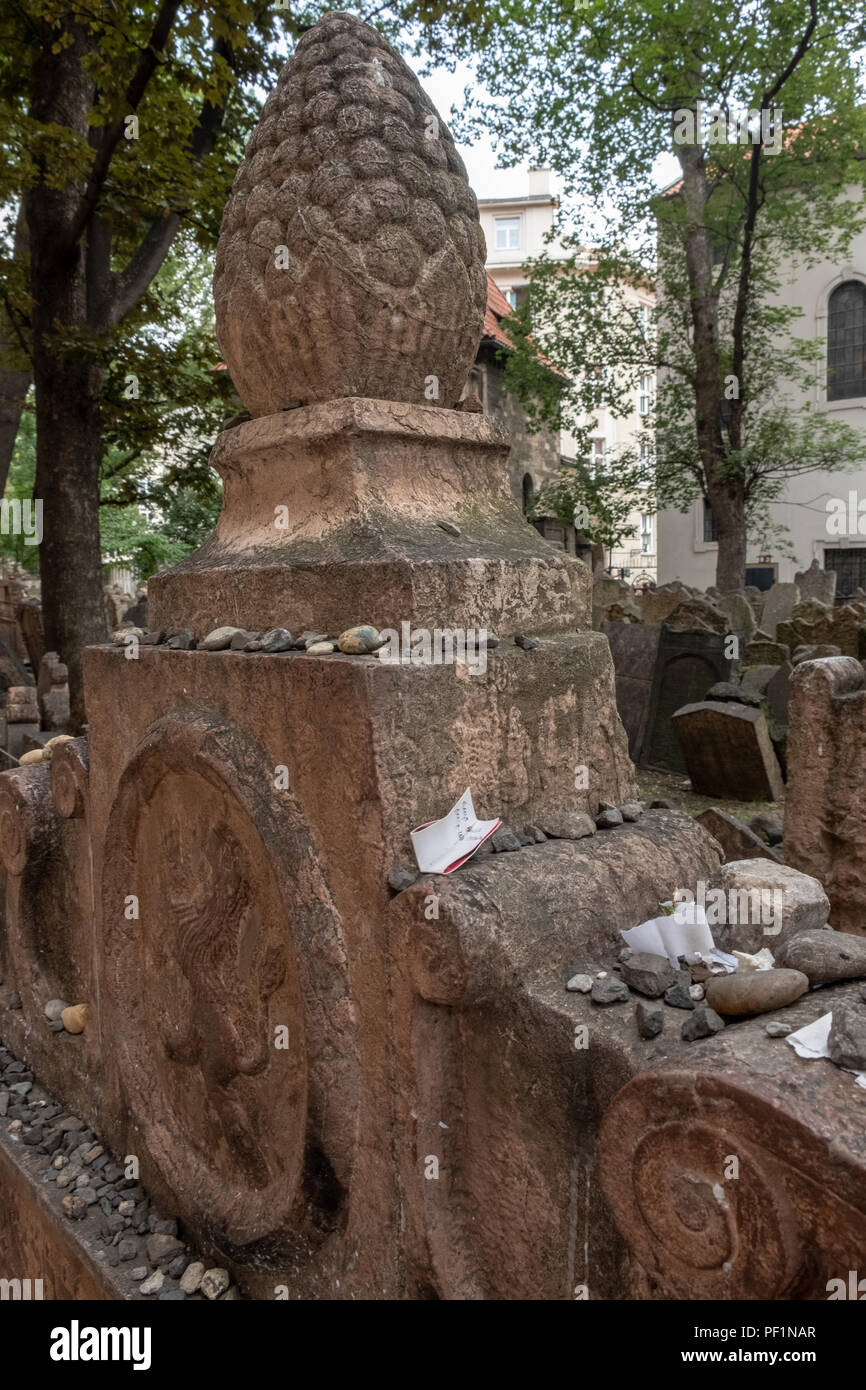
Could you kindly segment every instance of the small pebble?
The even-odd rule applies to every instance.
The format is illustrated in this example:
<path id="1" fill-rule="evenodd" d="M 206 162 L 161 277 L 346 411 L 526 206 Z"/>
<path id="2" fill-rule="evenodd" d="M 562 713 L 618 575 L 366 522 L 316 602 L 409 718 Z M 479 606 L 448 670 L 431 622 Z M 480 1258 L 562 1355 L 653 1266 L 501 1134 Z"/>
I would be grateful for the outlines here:
<path id="1" fill-rule="evenodd" d="M 335 650 L 335 643 L 328 641 L 320 641 L 310 645 L 306 649 L 308 655 L 315 656 L 332 654 Z"/>
<path id="2" fill-rule="evenodd" d="M 70 1006 L 62 1011 L 61 1018 L 66 1032 L 75 1035 L 81 1034 L 84 1030 L 88 1019 L 89 1009 L 88 1004 L 76 1004 Z"/>
<path id="3" fill-rule="evenodd" d="M 228 626 L 222 626 L 211 631 L 198 644 L 199 650 L 210 651 L 219 651 L 228 649 L 234 636 L 242 630 L 236 627 Z"/>
<path id="4" fill-rule="evenodd" d="M 566 988 L 567 991 L 572 992 L 589 993 L 593 986 L 593 980 L 591 976 L 586 974 L 576 974 L 567 981 Z"/>
<path id="5" fill-rule="evenodd" d="M 193 1262 L 187 1268 L 180 1279 L 180 1288 L 187 1294 L 194 1294 L 199 1290 L 205 1271 L 205 1267 L 203 1263 L 199 1262 Z"/>
<path id="6" fill-rule="evenodd" d="M 194 634 L 191 630 L 185 629 L 181 629 L 180 631 L 170 636 L 167 640 L 165 645 L 168 649 L 177 650 L 191 650 L 196 648 L 196 639 Z"/>
<path id="7" fill-rule="evenodd" d="M 162 1288 L 165 1281 L 165 1277 L 162 1271 L 158 1270 L 152 1273 L 145 1281 L 140 1284 L 140 1290 L 141 1294 L 146 1296 L 159 1293 Z"/>
<path id="8" fill-rule="evenodd" d="M 664 1012 L 661 1004 L 657 1001 L 645 999 L 639 999 L 636 1004 L 635 1015 L 639 1036 L 644 1039 L 651 1039 L 659 1035 L 663 1031 Z"/>
<path id="9" fill-rule="evenodd" d="M 597 978 L 593 984 L 591 992 L 591 1000 L 598 1005 L 610 1005 L 628 1001 L 630 997 L 629 990 L 622 980 L 611 978 Z"/>
<path id="10" fill-rule="evenodd" d="M 490 838 L 491 846 L 494 852 L 498 853 L 518 851 L 521 847 L 520 841 L 512 830 L 508 827 L 503 825 L 496 830 Z"/>
<path id="11" fill-rule="evenodd" d="M 400 866 L 396 866 L 389 874 L 387 880 L 388 885 L 394 893 L 399 893 L 404 891 L 411 886 L 416 881 L 417 875 Z"/>
<path id="12" fill-rule="evenodd" d="M 386 644 L 387 639 L 381 636 L 376 628 L 368 624 L 363 624 L 347 630 L 340 634 L 337 643 L 340 651 L 345 654 L 371 654 Z"/>
<path id="13" fill-rule="evenodd" d="M 284 628 L 277 627 L 270 629 L 248 643 L 244 649 L 248 652 L 276 653 L 286 651 L 292 648 L 294 644 L 294 639 L 290 631 Z"/>
<path id="14" fill-rule="evenodd" d="M 725 1023 L 713 1009 L 708 1007 L 704 1002 L 694 1008 L 694 1013 L 682 1024 L 681 1035 L 684 1041 L 692 1041 L 711 1036 L 725 1028 Z"/>
<path id="15" fill-rule="evenodd" d="M 765 1030 L 768 1036 L 774 1038 L 778 1038 L 787 1036 L 793 1031 L 792 1026 L 779 1021 L 771 1021 L 765 1025 Z"/>
<path id="16" fill-rule="evenodd" d="M 208 1299 L 215 1300 L 228 1289 L 230 1282 L 230 1277 L 227 1271 L 217 1266 L 206 1271 L 201 1279 L 200 1290 Z"/>
<path id="17" fill-rule="evenodd" d="M 59 1020 L 64 1009 L 69 1007 L 66 1001 L 59 999 L 51 999 L 45 1005 L 43 1011 L 45 1018 L 50 1022 Z"/>
<path id="18" fill-rule="evenodd" d="M 538 640 L 529 636 L 519 634 L 514 636 L 514 643 L 522 649 L 528 651 L 536 649 L 539 645 Z"/>

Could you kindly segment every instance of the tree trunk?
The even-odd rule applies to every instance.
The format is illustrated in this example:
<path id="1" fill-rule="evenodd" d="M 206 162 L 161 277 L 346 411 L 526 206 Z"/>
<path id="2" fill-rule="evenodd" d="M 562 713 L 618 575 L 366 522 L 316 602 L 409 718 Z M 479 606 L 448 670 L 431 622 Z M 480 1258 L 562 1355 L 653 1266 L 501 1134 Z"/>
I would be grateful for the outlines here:
<path id="1" fill-rule="evenodd" d="M 42 504 L 42 541 L 40 549 L 43 618 L 47 650 L 56 650 L 69 668 L 71 726 L 74 733 L 85 719 L 81 673 L 83 647 L 106 639 L 99 530 L 100 398 L 102 370 L 81 348 L 69 349 L 68 340 L 87 326 L 87 302 L 84 246 L 68 239 L 83 192 L 78 181 L 59 189 L 37 180 L 26 198 L 31 258 L 33 361 L 36 397 L 37 453 L 35 499 Z M 73 42 L 56 53 L 49 41 L 34 66 L 32 113 L 40 121 L 61 123 L 86 138 L 94 88 L 80 61 L 90 41 L 82 29 L 70 28 Z"/>
<path id="2" fill-rule="evenodd" d="M 37 460 L 35 497 L 43 502 L 43 533 L 40 555 L 43 621 L 46 649 L 57 651 L 69 667 L 71 728 L 75 733 L 86 719 L 82 682 L 82 655 L 84 646 L 107 640 L 99 527 L 99 473 L 101 453 L 100 387 L 102 373 L 85 362 L 55 356 L 43 350 L 36 355 Z"/>
<path id="3" fill-rule="evenodd" d="M 4 493 L 19 425 L 26 397 L 32 383 L 32 372 L 25 327 L 10 315 L 9 309 L 5 303 L 0 310 L 0 399 L 0 498 Z M 13 257 L 16 264 L 21 265 L 27 257 L 27 227 L 23 198 L 16 222 Z"/>
<path id="4" fill-rule="evenodd" d="M 715 585 L 723 593 L 742 588 L 745 584 L 746 540 L 745 505 L 741 486 L 734 482 L 708 488 L 709 501 L 718 530 L 718 546 Z"/>

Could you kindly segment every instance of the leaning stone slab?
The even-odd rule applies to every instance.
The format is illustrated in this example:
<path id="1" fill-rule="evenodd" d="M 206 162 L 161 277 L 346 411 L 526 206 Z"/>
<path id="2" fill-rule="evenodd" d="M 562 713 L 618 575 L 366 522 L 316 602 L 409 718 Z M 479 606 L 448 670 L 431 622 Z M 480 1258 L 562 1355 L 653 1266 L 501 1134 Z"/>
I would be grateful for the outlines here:
<path id="1" fill-rule="evenodd" d="M 807 929 L 787 939 L 775 954 L 777 963 L 804 972 L 813 987 L 842 980 L 866 977 L 866 937 L 856 936 L 827 927 Z"/>
<path id="2" fill-rule="evenodd" d="M 829 910 L 829 902 L 822 886 L 817 879 L 767 857 L 725 863 L 712 877 L 706 888 L 707 919 L 716 945 L 726 952 L 739 951 L 754 954 L 765 946 L 772 950 L 777 964 L 799 969 L 796 961 L 778 948 L 798 933 L 823 926 Z M 716 895 L 720 889 L 724 899 Z M 719 920 L 723 911 L 725 920 Z"/>
<path id="3" fill-rule="evenodd" d="M 794 668 L 791 662 L 787 661 L 775 668 L 775 672 L 768 684 L 765 692 L 771 715 L 778 725 L 787 726 L 788 720 L 788 709 L 790 697 L 790 678 Z"/>
<path id="4" fill-rule="evenodd" d="M 821 568 L 817 559 L 814 559 L 807 570 L 795 573 L 795 582 L 799 589 L 802 600 L 816 599 L 830 606 L 834 605 L 837 581 L 837 571 L 826 571 Z"/>
<path id="5" fill-rule="evenodd" d="M 673 715 L 673 724 L 681 746 L 693 788 L 698 794 L 741 800 L 778 800 L 783 790 L 783 779 L 762 710 L 731 702 L 705 701 L 683 707 Z"/>
<path id="6" fill-rule="evenodd" d="M 724 850 L 726 862 L 745 859 L 761 859 L 772 858 L 782 863 L 782 855 L 775 849 L 770 847 L 750 828 L 734 816 L 719 808 L 709 808 L 694 818 L 707 829 Z"/>
<path id="7" fill-rule="evenodd" d="M 745 665 L 749 667 L 767 665 L 780 665 L 790 658 L 790 650 L 789 646 L 766 637 L 756 635 L 746 646 L 744 656 Z"/>
<path id="8" fill-rule="evenodd" d="M 752 606 L 744 595 L 736 592 L 732 592 L 720 596 L 715 601 L 716 607 L 727 615 L 731 630 L 742 634 L 748 643 L 757 627 L 755 615 Z"/>
<path id="9" fill-rule="evenodd" d="M 800 592 L 796 583 L 775 583 L 768 593 L 761 619 L 761 627 L 775 640 L 778 622 L 789 621 L 794 608 L 800 600 Z"/>
<path id="10" fill-rule="evenodd" d="M 744 691 L 760 696 L 764 694 L 779 668 L 776 663 L 749 667 L 743 672 L 742 681 L 742 687 Z"/>

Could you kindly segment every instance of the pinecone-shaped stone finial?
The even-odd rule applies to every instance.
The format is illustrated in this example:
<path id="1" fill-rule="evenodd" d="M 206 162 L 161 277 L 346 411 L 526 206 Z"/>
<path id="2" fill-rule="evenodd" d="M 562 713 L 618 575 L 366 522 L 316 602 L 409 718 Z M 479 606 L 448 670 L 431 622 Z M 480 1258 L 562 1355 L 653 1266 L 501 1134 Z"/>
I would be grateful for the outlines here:
<path id="1" fill-rule="evenodd" d="M 474 196 L 449 131 L 403 59 L 376 30 L 348 14 L 331 13 L 305 34 L 280 76 L 249 143 L 224 214 L 217 252 L 214 291 L 218 339 L 237 389 L 254 417 L 274 413 L 290 406 L 356 395 L 453 407 L 459 399 L 481 335 L 486 300 L 485 245 Z"/>

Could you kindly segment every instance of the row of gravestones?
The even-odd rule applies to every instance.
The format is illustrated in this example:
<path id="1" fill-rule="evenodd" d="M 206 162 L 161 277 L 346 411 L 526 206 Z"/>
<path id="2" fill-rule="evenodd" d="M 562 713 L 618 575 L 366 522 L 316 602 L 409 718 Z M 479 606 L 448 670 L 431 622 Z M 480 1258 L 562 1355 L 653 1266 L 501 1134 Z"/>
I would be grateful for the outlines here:
<path id="1" fill-rule="evenodd" d="M 833 608 L 836 574 L 822 572 L 815 561 L 809 569 L 764 593 L 751 589 L 725 595 L 711 588 L 705 595 L 676 581 L 639 598 L 623 591 L 628 587 L 598 572 L 595 577 L 596 607 L 613 652 L 619 712 L 628 733 L 630 754 L 635 762 L 689 774 L 694 790 L 707 795 L 743 800 L 776 800 L 783 789 L 789 681 L 793 666 L 809 658 L 845 654 L 866 657 L 866 595 L 856 595 L 842 608 Z"/>

